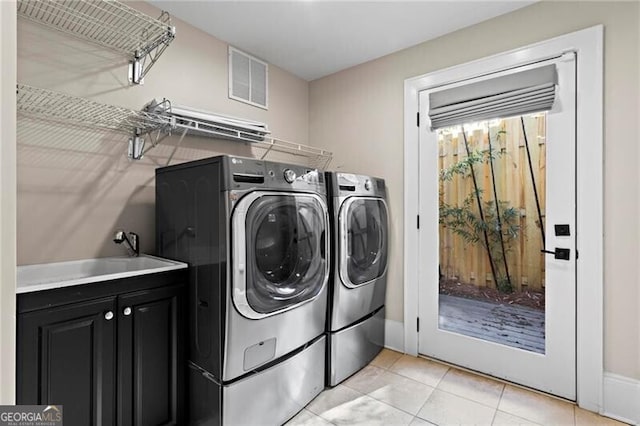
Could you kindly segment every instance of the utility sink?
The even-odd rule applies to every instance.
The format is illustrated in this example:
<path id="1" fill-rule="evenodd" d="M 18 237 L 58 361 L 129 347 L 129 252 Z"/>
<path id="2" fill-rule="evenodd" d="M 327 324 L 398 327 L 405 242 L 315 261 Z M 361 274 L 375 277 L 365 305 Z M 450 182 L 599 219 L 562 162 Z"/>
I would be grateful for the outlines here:
<path id="1" fill-rule="evenodd" d="M 137 257 L 115 257 L 88 259 L 73 261 L 53 263 L 18 266 L 17 271 L 17 293 L 24 293 L 51 289 L 111 280 L 187 268 L 187 264 L 175 261 L 147 255 L 141 255 Z"/>

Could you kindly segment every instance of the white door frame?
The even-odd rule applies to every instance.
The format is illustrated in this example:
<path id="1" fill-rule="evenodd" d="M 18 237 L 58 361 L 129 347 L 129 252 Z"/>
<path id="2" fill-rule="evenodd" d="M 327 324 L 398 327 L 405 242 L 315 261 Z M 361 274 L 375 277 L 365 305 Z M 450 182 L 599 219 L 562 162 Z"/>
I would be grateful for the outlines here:
<path id="1" fill-rule="evenodd" d="M 0 405 L 15 405 L 16 349 L 16 179 L 16 92 L 17 70 L 17 2 L 0 0 L 0 30 L 2 34 L 0 41 L 0 63 L 2 63 L 2 72 L 0 76 L 0 142 L 0 343 Z"/>
<path id="2" fill-rule="evenodd" d="M 577 381 L 576 385 L 578 405 L 591 411 L 602 412 L 603 366 L 603 25 L 590 28 L 471 62 L 405 80 L 404 93 L 405 122 L 404 129 L 404 330 L 405 353 L 418 355 L 418 334 L 416 324 L 418 316 L 418 292 L 419 242 L 416 225 L 419 208 L 419 132 L 415 121 L 419 110 L 419 92 L 424 90 L 549 58 L 571 50 L 577 53 L 576 137 L 577 141 L 576 173 L 577 215 L 576 243 L 579 256 L 577 263 L 576 313 L 577 329 L 576 341 Z M 427 117 L 421 117 L 421 125 L 426 125 Z"/>

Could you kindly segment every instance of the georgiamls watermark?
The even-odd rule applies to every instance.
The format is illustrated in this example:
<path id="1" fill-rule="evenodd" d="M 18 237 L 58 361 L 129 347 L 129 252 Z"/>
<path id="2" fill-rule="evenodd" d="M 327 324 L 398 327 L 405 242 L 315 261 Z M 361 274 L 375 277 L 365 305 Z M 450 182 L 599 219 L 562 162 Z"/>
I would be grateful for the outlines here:
<path id="1" fill-rule="evenodd" d="M 15 406 L 0 406 L 0 426 L 63 426 L 63 418 L 62 405 L 17 405 Z"/>

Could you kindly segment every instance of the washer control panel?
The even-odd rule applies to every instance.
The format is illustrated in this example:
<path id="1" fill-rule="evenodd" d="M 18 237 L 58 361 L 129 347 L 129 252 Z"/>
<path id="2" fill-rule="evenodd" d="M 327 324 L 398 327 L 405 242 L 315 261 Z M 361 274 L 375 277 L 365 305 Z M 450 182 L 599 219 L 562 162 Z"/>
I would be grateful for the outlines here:
<path id="1" fill-rule="evenodd" d="M 280 163 L 276 162 L 264 161 L 264 186 L 271 189 L 299 190 L 326 193 L 324 176 L 324 172 L 312 167 Z"/>

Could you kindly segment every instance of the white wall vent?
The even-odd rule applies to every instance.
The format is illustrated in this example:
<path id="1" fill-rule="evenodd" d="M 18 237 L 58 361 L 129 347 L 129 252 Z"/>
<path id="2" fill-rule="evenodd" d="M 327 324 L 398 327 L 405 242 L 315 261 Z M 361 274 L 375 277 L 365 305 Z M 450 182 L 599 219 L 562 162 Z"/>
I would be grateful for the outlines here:
<path id="1" fill-rule="evenodd" d="M 268 64 L 260 60 L 233 47 L 229 46 L 229 97 L 233 99 L 253 105 L 261 108 L 268 109 Z"/>

